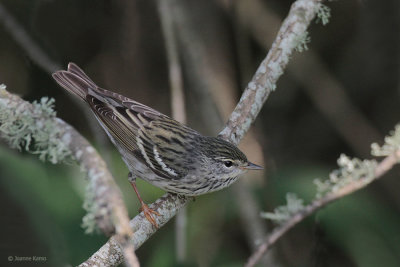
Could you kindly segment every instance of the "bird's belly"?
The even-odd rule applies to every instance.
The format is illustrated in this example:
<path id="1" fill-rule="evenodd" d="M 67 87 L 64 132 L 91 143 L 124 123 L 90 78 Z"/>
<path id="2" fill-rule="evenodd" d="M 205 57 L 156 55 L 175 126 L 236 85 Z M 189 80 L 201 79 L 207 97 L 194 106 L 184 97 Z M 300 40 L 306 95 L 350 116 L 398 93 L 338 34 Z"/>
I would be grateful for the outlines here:
<path id="1" fill-rule="evenodd" d="M 187 196 L 196 196 L 220 190 L 227 187 L 237 180 L 237 177 L 230 178 L 226 179 L 218 179 L 220 178 L 209 179 L 203 178 L 199 176 L 191 176 L 189 175 L 180 179 L 170 179 L 163 177 L 159 176 L 152 171 L 148 166 L 133 156 L 128 158 L 123 158 L 126 164 L 132 173 L 134 177 L 140 178 L 148 182 L 153 185 L 162 189 L 168 192 L 174 193 Z"/>

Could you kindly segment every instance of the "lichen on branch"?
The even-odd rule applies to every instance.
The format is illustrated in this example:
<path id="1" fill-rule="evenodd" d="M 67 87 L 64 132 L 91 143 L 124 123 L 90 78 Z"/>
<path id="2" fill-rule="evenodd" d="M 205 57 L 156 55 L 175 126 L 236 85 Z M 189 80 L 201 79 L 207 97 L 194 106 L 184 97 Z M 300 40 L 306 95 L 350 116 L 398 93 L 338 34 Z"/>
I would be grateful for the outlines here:
<path id="1" fill-rule="evenodd" d="M 390 132 L 391 133 L 387 136 L 386 136 L 384 140 L 384 144 L 380 147 L 377 143 L 373 143 L 371 146 L 371 154 L 375 156 L 387 156 L 395 152 L 395 151 L 400 149 L 400 124 L 397 124 L 394 130 Z"/>
<path id="2" fill-rule="evenodd" d="M 296 194 L 292 193 L 287 193 L 286 196 L 286 205 L 279 206 L 273 210 L 275 211 L 273 212 L 261 212 L 260 216 L 263 218 L 271 220 L 277 223 L 277 224 L 281 224 L 288 220 L 292 215 L 305 208 L 303 203 L 304 203 L 303 199 L 299 198 Z"/>
<path id="3" fill-rule="evenodd" d="M 376 160 L 363 160 L 356 158 L 350 158 L 342 153 L 337 161 L 339 168 L 335 170 L 330 173 L 329 178 L 323 181 L 318 178 L 314 180 L 314 184 L 317 186 L 317 190 L 316 199 L 322 198 L 324 196 L 329 193 L 334 193 L 338 191 L 353 181 L 357 181 L 361 180 L 367 183 L 373 179 L 375 175 L 375 171 L 377 164 Z"/>
<path id="4" fill-rule="evenodd" d="M 384 145 L 380 146 L 375 143 L 372 146 L 372 154 L 376 156 L 386 156 L 379 163 L 374 160 L 362 160 L 355 158 L 352 159 L 342 154 L 338 160 L 339 169 L 333 171 L 328 179 L 324 181 L 316 180 L 317 190 L 316 198 L 309 204 L 302 207 L 299 204 L 303 202 L 295 197 L 291 199 L 286 206 L 282 206 L 275 209 L 273 213 L 264 213 L 264 217 L 279 221 L 280 225 L 275 228 L 272 233 L 265 238 L 258 248 L 248 260 L 245 266 L 249 267 L 254 266 L 276 241 L 290 229 L 316 211 L 334 201 L 363 188 L 381 177 L 390 170 L 397 164 L 400 163 L 400 127 L 398 124 L 386 139 Z M 296 212 L 290 212 L 295 206 L 299 207 Z"/>
<path id="5" fill-rule="evenodd" d="M 114 238 L 121 247 L 124 257 L 135 261 L 133 245 L 129 241 L 134 234 L 130 227 L 128 213 L 122 199 L 122 195 L 105 163 L 93 147 L 72 127 L 57 117 L 53 108 L 54 100 L 44 97 L 38 102 L 30 103 L 13 94 L 7 93 L 6 86 L 0 85 L 0 137 L 8 143 L 11 147 L 37 154 L 43 160 L 47 160 L 53 163 L 65 162 L 73 159 L 77 161 L 81 168 L 87 175 L 89 192 L 86 196 L 85 206 L 88 210 L 88 214 L 84 218 L 84 224 L 92 231 L 96 225 L 107 236 L 115 233 Z"/>
<path id="6" fill-rule="evenodd" d="M 53 98 L 43 97 L 39 101 L 35 101 L 31 104 L 26 102 L 22 103 L 16 102 L 4 97 L 9 94 L 6 90 L 6 86 L 2 84 L 0 87 L 0 137 L 8 143 L 13 148 L 26 151 L 38 155 L 41 160 L 50 162 L 54 164 L 66 161 L 71 161 L 73 157 L 69 147 L 71 140 L 71 136 L 67 133 L 63 132 L 55 123 L 56 113 L 53 108 L 55 102 Z"/>

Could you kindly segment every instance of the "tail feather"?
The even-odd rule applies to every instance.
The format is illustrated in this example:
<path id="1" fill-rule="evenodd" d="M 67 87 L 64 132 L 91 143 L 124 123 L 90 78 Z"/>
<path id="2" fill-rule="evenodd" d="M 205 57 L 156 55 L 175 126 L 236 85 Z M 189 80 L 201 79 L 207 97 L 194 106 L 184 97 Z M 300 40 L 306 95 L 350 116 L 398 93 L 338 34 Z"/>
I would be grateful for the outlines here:
<path id="1" fill-rule="evenodd" d="M 95 90 L 99 87 L 74 63 L 69 63 L 67 71 L 62 70 L 51 74 L 58 84 L 71 93 L 78 96 L 83 100 L 86 101 L 86 97 L 90 89 Z"/>
<path id="2" fill-rule="evenodd" d="M 82 79 L 86 81 L 90 86 L 90 88 L 98 88 L 98 87 L 86 74 L 81 68 L 74 63 L 70 62 L 68 65 L 68 71 L 72 73 L 77 75 L 78 76 Z"/>

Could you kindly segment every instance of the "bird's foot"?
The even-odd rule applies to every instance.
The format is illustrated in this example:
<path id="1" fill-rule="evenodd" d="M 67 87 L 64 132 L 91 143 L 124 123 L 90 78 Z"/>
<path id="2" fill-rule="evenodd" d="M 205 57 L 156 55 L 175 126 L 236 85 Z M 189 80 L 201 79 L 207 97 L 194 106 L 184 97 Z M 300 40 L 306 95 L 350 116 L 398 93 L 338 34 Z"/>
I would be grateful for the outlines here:
<path id="1" fill-rule="evenodd" d="M 144 203 L 142 203 L 142 205 L 140 209 L 139 210 L 141 213 L 142 211 L 144 215 L 147 220 L 156 228 L 158 228 L 158 225 L 153 215 L 160 216 L 160 214 L 154 210 L 148 207 L 148 205 Z"/>

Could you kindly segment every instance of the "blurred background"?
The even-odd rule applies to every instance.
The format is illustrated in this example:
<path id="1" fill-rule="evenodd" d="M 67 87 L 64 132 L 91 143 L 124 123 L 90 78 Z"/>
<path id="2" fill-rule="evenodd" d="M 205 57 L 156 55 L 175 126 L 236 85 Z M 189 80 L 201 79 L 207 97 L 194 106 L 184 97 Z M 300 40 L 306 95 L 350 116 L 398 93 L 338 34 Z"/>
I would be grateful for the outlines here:
<path id="1" fill-rule="evenodd" d="M 170 57 L 167 52 L 166 40 L 172 40 L 181 70 L 188 125 L 204 134 L 215 135 L 220 131 L 243 90 L 267 52 L 293 0 L 217 0 L 213 1 L 167 0 L 164 7 L 159 1 L 0 0 L 0 83 L 6 84 L 8 90 L 30 101 L 46 96 L 55 97 L 58 116 L 75 127 L 99 150 L 108 163 L 122 191 L 131 217 L 135 216 L 139 207 L 136 197 L 127 180 L 128 171 L 117 152 L 108 141 L 86 107 L 57 86 L 49 74 L 56 69 L 65 69 L 69 61 L 77 63 L 102 87 L 116 91 L 171 116 L 171 98 L 169 76 Z M 311 39 L 306 52 L 295 54 L 245 140 L 240 145 L 250 160 L 265 167 L 264 172 L 247 174 L 239 183 L 223 191 L 199 197 L 188 205 L 185 258 L 178 261 L 175 249 L 175 227 L 172 221 L 160 230 L 137 251 L 140 263 L 147 266 L 242 266 L 261 237 L 275 225 L 256 216 L 261 211 L 272 211 L 274 207 L 285 203 L 286 192 L 294 192 L 308 202 L 315 194 L 314 178 L 326 178 L 331 170 L 336 169 L 336 160 L 341 153 L 360 158 L 371 158 L 369 152 L 372 141 L 382 143 L 385 135 L 394 128 L 400 117 L 399 65 L 400 59 L 400 1 L 349 0 L 328 2 L 332 17 L 326 26 L 313 22 L 309 30 Z M 1 213 L 0 266 L 13 265 L 6 259 L 10 256 L 41 256 L 47 259 L 34 265 L 63 266 L 80 264 L 98 250 L 107 239 L 99 234 L 85 235 L 80 222 L 85 213 L 82 206 L 86 181 L 75 165 L 53 165 L 39 161 L 35 156 L 10 149 L 0 140 L 0 207 Z M 395 168 L 384 178 L 361 191 L 340 200 L 319 211 L 286 234 L 259 265 L 267 266 L 400 266 L 400 186 L 399 169 Z M 146 202 L 152 202 L 165 192 L 140 180 L 137 185 Z M 14 263 L 19 266 L 31 266 L 32 262 Z M 168 21 L 172 23 L 173 34 L 167 30 Z"/>

